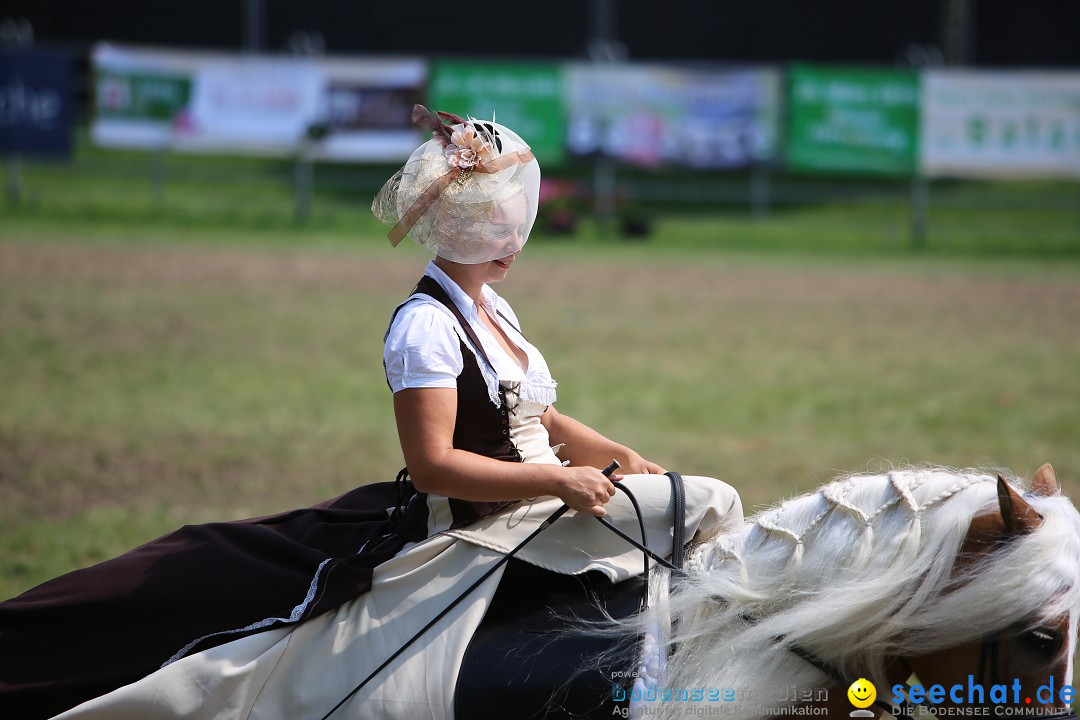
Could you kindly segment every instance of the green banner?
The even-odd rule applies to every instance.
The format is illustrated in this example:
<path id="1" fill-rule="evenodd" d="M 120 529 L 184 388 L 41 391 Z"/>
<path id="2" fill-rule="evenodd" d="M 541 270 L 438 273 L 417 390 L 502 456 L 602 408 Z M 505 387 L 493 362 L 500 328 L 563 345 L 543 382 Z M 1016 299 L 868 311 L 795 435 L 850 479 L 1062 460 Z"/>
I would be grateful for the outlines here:
<path id="1" fill-rule="evenodd" d="M 192 81 L 191 77 L 162 75 L 140 72 L 123 72 L 103 69 L 98 72 L 96 79 L 96 107 L 100 116 L 109 118 L 171 122 L 176 115 L 189 104 L 192 91 Z"/>
<path id="2" fill-rule="evenodd" d="M 432 65 L 428 93 L 430 109 L 490 120 L 494 112 L 497 120 L 521 136 L 532 149 L 542 168 L 563 164 L 565 156 L 565 136 L 566 116 L 563 99 L 563 70 L 557 63 L 539 63 L 443 61 L 435 60 Z"/>
<path id="3" fill-rule="evenodd" d="M 788 167 L 795 170 L 826 172 L 849 172 L 904 176 L 912 175 L 917 171 L 919 126 L 919 75 L 914 71 L 859 69 L 795 65 L 790 71 L 788 89 L 789 122 L 786 146 Z"/>

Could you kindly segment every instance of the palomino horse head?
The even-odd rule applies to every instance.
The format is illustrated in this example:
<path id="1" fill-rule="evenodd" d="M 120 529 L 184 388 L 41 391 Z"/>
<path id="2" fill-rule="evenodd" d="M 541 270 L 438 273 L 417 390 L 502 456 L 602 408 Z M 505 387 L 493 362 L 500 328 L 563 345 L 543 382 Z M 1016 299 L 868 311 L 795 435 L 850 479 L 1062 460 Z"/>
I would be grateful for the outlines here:
<path id="1" fill-rule="evenodd" d="M 1059 489 L 1051 467 L 1042 467 L 1027 494 L 1017 482 L 974 472 L 916 469 L 841 479 L 759 514 L 741 530 L 715 538 L 693 552 L 685 579 L 677 579 L 650 621 L 664 628 L 670 618 L 669 640 L 676 649 L 659 684 L 667 688 L 701 688 L 731 699 L 723 713 L 737 718 L 783 714 L 775 709 L 806 701 L 818 704 L 829 716 L 848 714 L 847 684 L 860 677 L 870 680 L 886 706 L 918 698 L 920 689 L 904 684 L 910 679 L 920 687 L 928 710 L 952 715 L 982 705 L 987 717 L 1005 719 L 1066 711 L 1076 637 L 1076 622 L 1080 609 L 1080 515 Z M 686 708 L 672 703 L 654 708 L 657 716 L 685 714 Z"/>
<path id="2" fill-rule="evenodd" d="M 896 661 L 890 671 L 895 676 L 915 674 L 926 689 L 938 684 L 942 687 L 941 702 L 933 707 L 950 709 L 966 705 L 988 708 L 988 714 L 1013 717 L 1042 716 L 1068 712 L 1073 695 L 1066 689 L 1072 686 L 1072 659 L 1075 651 L 1076 619 L 1066 607 L 1054 607 L 1054 603 L 1028 616 L 1017 618 L 1004 629 L 975 641 Z M 959 581 L 980 573 L 985 565 L 995 562 L 995 552 L 1004 551 L 1013 542 L 1038 530 L 1046 521 L 1033 504 L 999 476 L 997 484 L 997 502 L 984 513 L 973 518 L 954 571 Z M 1052 498 L 1059 495 L 1060 489 L 1052 467 L 1046 463 L 1035 474 L 1030 496 L 1034 498 Z"/>

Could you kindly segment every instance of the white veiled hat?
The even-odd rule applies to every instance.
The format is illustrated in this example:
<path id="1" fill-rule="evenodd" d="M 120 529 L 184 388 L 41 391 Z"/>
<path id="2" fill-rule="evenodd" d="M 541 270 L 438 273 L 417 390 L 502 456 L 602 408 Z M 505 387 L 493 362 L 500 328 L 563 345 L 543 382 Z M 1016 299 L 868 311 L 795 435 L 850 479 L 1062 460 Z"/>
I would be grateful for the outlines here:
<path id="1" fill-rule="evenodd" d="M 434 137 L 415 150 L 403 167 L 388 180 L 373 200 L 372 211 L 383 222 L 395 224 L 388 237 L 395 247 L 406 234 L 441 257 L 463 264 L 483 263 L 517 252 L 528 236 L 536 217 L 540 182 L 539 166 L 529 147 L 517 134 L 498 123 L 463 118 L 447 113 L 434 113 L 419 104 L 413 109 L 413 122 L 431 128 Z"/>

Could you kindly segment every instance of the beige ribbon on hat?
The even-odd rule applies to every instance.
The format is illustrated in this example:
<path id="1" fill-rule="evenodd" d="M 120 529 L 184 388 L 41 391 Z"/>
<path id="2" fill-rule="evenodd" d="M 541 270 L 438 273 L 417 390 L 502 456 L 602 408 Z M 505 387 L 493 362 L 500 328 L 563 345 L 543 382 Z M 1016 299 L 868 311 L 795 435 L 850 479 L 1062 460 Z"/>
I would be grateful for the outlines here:
<path id="1" fill-rule="evenodd" d="M 513 153 L 505 154 L 494 160 L 466 169 L 454 168 L 435 180 L 412 205 L 387 236 L 392 246 L 396 247 L 416 223 L 452 182 L 459 179 L 463 181 L 473 172 L 493 174 L 518 164 L 528 163 L 534 159 L 534 155 L 530 148 Z"/>

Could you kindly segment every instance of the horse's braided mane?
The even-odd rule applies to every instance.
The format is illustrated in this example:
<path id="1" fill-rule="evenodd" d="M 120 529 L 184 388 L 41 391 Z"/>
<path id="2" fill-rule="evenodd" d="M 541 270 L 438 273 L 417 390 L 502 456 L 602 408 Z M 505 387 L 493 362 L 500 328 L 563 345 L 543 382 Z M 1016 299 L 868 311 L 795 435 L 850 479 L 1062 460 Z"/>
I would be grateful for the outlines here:
<path id="1" fill-rule="evenodd" d="M 1026 498 L 1045 519 L 1036 531 L 1017 539 L 959 574 L 953 573 L 972 517 L 996 508 L 996 474 L 935 468 L 903 468 L 880 474 L 847 476 L 758 514 L 738 530 L 718 536 L 693 551 L 686 574 L 666 597 L 667 573 L 655 572 L 652 585 L 661 596 L 653 615 L 644 621 L 649 627 L 672 625 L 672 640 L 680 650 L 670 661 L 663 680 L 664 686 L 732 688 L 744 696 L 732 708 L 737 716 L 756 716 L 762 708 L 780 705 L 770 694 L 775 687 L 819 687 L 825 680 L 821 673 L 786 649 L 784 642 L 795 644 L 850 674 L 883 684 L 886 659 L 939 649 L 997 632 L 1013 623 L 1080 611 L 1080 515 L 1064 496 Z"/>

